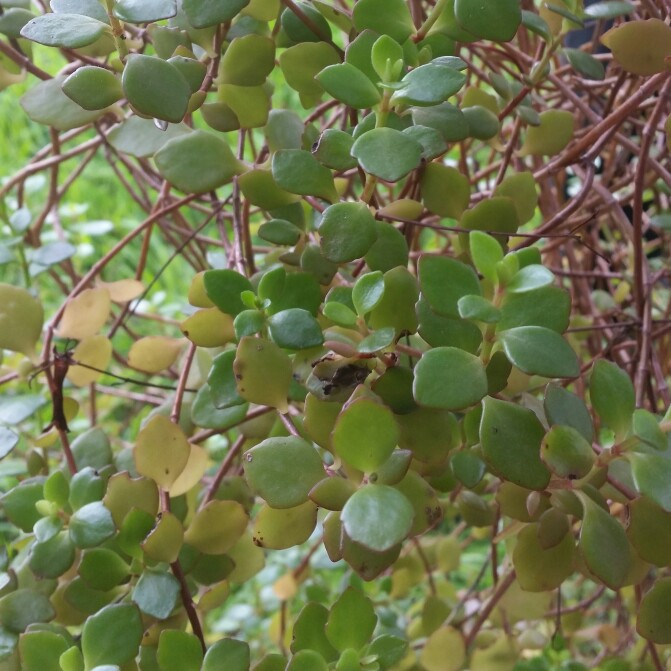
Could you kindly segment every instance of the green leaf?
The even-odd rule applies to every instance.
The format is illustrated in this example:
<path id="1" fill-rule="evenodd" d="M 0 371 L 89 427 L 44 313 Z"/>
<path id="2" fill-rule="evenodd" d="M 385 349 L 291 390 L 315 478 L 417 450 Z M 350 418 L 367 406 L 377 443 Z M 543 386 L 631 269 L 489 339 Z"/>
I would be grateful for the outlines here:
<path id="1" fill-rule="evenodd" d="M 636 490 L 656 503 L 667 512 L 671 512 L 671 492 L 668 485 L 671 474 L 671 462 L 667 457 L 656 454 L 648 454 L 636 452 L 628 452 L 627 458 L 631 465 L 632 476 Z"/>
<path id="2" fill-rule="evenodd" d="M 273 244 L 287 246 L 295 245 L 301 237 L 301 230 L 292 223 L 282 219 L 273 219 L 262 224 L 258 230 L 258 236 L 262 239 Z"/>
<path id="3" fill-rule="evenodd" d="M 501 315 L 500 310 L 493 305 L 489 300 L 481 296 L 467 295 L 459 299 L 458 304 L 459 315 L 464 319 L 481 321 L 485 323 L 495 323 L 499 321 Z"/>
<path id="4" fill-rule="evenodd" d="M 161 632 L 158 645 L 157 660 L 162 671 L 200 671 L 203 660 L 203 652 L 199 640 L 192 634 L 178 630 L 166 629 Z"/>
<path id="5" fill-rule="evenodd" d="M 308 602 L 301 610 L 294 624 L 291 651 L 295 654 L 303 650 L 312 650 L 320 654 L 325 660 L 333 661 L 338 658 L 338 654 L 325 635 L 325 626 L 329 616 L 329 612 L 324 605 L 314 602 Z"/>
<path id="6" fill-rule="evenodd" d="M 122 85 L 124 93 L 132 107 L 142 114 L 174 123 L 179 123 L 186 114 L 191 93 L 190 85 L 176 66 L 157 57 L 140 54 L 131 54 L 128 58 L 122 77 Z"/>
<path id="7" fill-rule="evenodd" d="M 22 635 L 19 641 L 19 651 L 21 659 L 21 667 L 23 671 L 61 671 L 59 660 L 60 656 L 68 649 L 69 645 L 64 637 L 52 631 L 31 631 Z"/>
<path id="8" fill-rule="evenodd" d="M 647 497 L 643 496 L 637 498 L 629 504 L 629 517 L 627 529 L 627 537 L 640 558 L 659 567 L 666 566 L 671 562 L 671 515 L 665 511 Z"/>
<path id="9" fill-rule="evenodd" d="M 328 671 L 328 666 L 322 655 L 313 650 L 305 649 L 293 655 L 289 663 L 286 667 L 286 671 Z"/>
<path id="10" fill-rule="evenodd" d="M 488 386 L 486 374 L 480 359 L 465 351 L 454 347 L 437 347 L 423 354 L 416 366 L 413 387 L 414 398 L 418 404 L 426 407 L 453 410 L 462 409 L 475 404 L 487 394 Z"/>
<path id="11" fill-rule="evenodd" d="M 486 233 L 479 231 L 472 231 L 469 235 L 469 245 L 472 259 L 477 270 L 487 279 L 493 283 L 497 283 L 497 277 L 496 264 L 503 259 L 503 253 L 500 245 L 496 239 Z"/>
<path id="12" fill-rule="evenodd" d="M 481 295 L 482 291 L 477 275 L 471 267 L 452 258 L 439 256 L 425 255 L 420 258 L 419 265 L 419 277 L 422 294 L 435 312 L 454 317 L 458 317 L 458 300 L 465 295 Z"/>
<path id="13" fill-rule="evenodd" d="M 500 123 L 496 114 L 482 105 L 473 105 L 462 109 L 463 113 L 468 125 L 468 132 L 469 136 L 485 141 L 493 138 L 498 135 L 500 128 Z"/>
<path id="14" fill-rule="evenodd" d="M 302 43 L 289 48 L 282 52 L 279 57 L 279 62 L 286 81 L 289 86 L 299 92 L 304 107 L 310 107 L 320 99 L 323 93 L 323 88 L 314 77 L 326 67 L 341 62 L 338 54 L 332 46 L 322 42 L 318 43 Z"/>
<path id="15" fill-rule="evenodd" d="M 0 18 L 0 32 L 12 39 L 17 39 L 21 36 L 20 31 L 31 19 L 35 18 L 35 14 L 31 11 L 22 7 L 11 7 L 5 9 L 3 14 Z"/>
<path id="16" fill-rule="evenodd" d="M 96 590 L 107 591 L 115 587 L 129 575 L 129 567 L 123 559 L 114 551 L 104 548 L 94 548 L 83 551 L 78 570 L 79 574 L 89 587 Z"/>
<path id="17" fill-rule="evenodd" d="M 387 35 L 382 35 L 375 41 L 371 50 L 371 63 L 377 75 L 383 80 L 390 80 L 391 71 L 396 68 L 396 63 L 399 61 L 403 62 L 403 49 L 399 43 L 395 40 Z"/>
<path id="18" fill-rule="evenodd" d="M 596 2 L 584 8 L 584 14 L 586 18 L 601 20 L 607 20 L 616 18 L 630 14 L 635 11 L 635 6 L 629 2 L 614 0 L 609 0 L 602 2 Z"/>
<path id="19" fill-rule="evenodd" d="M 550 425 L 562 425 L 573 428 L 580 433 L 590 445 L 594 438 L 594 431 L 591 414 L 583 400 L 556 383 L 549 383 L 546 389 L 544 403 L 545 414 Z"/>
<path id="20" fill-rule="evenodd" d="M 0 460 L 4 459 L 16 446 L 19 441 L 19 436 L 11 430 L 4 426 L 0 426 Z"/>
<path id="21" fill-rule="evenodd" d="M 569 294 L 565 289 L 550 285 L 535 290 L 523 293 L 506 293 L 501 306 L 502 317 L 497 326 L 498 332 L 522 326 L 538 326 L 550 329 L 558 333 L 564 332 L 568 328 L 571 302 Z"/>
<path id="22" fill-rule="evenodd" d="M 273 508 L 292 508 L 308 500 L 308 494 L 313 487 L 324 478 L 324 466 L 318 453 L 309 443 L 298 437 L 278 438 L 266 439 L 245 453 L 243 461 L 246 478 L 253 490 Z"/>
<path id="23" fill-rule="evenodd" d="M 170 140 L 192 131 L 183 125 L 169 124 L 165 131 L 159 130 L 152 120 L 133 116 L 120 124 L 114 127 L 106 137 L 110 144 L 118 151 L 140 158 L 145 158 L 153 155 Z"/>
<path id="24" fill-rule="evenodd" d="M 81 646 L 87 671 L 99 665 L 108 664 L 120 666 L 131 660 L 137 655 L 144 628 L 138 608 L 131 604 L 113 604 L 107 606 L 87 619 L 82 629 Z"/>
<path id="25" fill-rule="evenodd" d="M 340 595 L 331 608 L 325 627 L 325 634 L 332 645 L 341 653 L 348 649 L 358 650 L 364 646 L 371 637 L 378 619 L 375 613 L 372 602 L 364 594 L 361 590 L 349 587 Z"/>
<path id="26" fill-rule="evenodd" d="M 667 436 L 662 430 L 659 425 L 659 421 L 655 415 L 647 410 L 640 408 L 633 413 L 633 435 L 646 444 L 662 452 L 666 450 L 669 444 Z"/>
<path id="27" fill-rule="evenodd" d="M 470 184 L 468 178 L 455 168 L 433 162 L 426 165 L 422 173 L 421 184 L 422 201 L 428 210 L 443 217 L 449 217 L 458 220 L 468 206 L 470 199 Z"/>
<path id="28" fill-rule="evenodd" d="M 162 176 L 178 189 L 188 193 L 203 193 L 217 188 L 231 181 L 241 170 L 241 166 L 225 141 L 220 137 L 206 131 L 197 130 L 192 133 L 174 138 L 165 144 L 155 155 L 156 164 Z"/>
<path id="29" fill-rule="evenodd" d="M 570 378 L 577 377 L 580 371 L 580 363 L 575 353 L 568 343 L 557 333 L 553 330 L 538 326 L 524 326 L 500 332 L 496 336 L 503 346 L 506 355 L 513 365 L 529 375 L 535 374 L 550 377 Z"/>
<path id="30" fill-rule="evenodd" d="M 144 23 L 148 23 L 170 18 L 175 16 L 177 12 L 177 8 L 175 0 L 117 0 L 114 6 L 114 15 L 119 19 L 126 22 L 139 24 Z"/>
<path id="31" fill-rule="evenodd" d="M 147 569 L 143 572 L 133 590 L 132 595 L 132 600 L 144 614 L 163 620 L 168 618 L 176 605 L 180 590 L 179 582 L 173 575 L 164 571 Z"/>
<path id="32" fill-rule="evenodd" d="M 456 347 L 473 354 L 477 352 L 482 340 L 482 334 L 477 325 L 457 317 L 443 316 L 433 311 L 425 299 L 421 299 L 417 304 L 417 315 L 419 323 L 418 332 L 427 343 L 434 347 L 443 346 Z"/>
<path id="33" fill-rule="evenodd" d="M 515 273 L 509 283 L 506 287 L 506 291 L 519 294 L 546 286 L 554 281 L 554 273 L 544 266 L 533 264 L 520 269 Z"/>
<path id="34" fill-rule="evenodd" d="M 650 590 L 645 594 L 639 606 L 638 611 L 636 629 L 641 636 L 655 644 L 667 644 L 671 642 L 671 622 L 667 616 L 669 599 L 671 599 L 671 578 L 667 577 L 658 578 Z"/>
<path id="35" fill-rule="evenodd" d="M 109 18 L 107 13 L 98 0 L 50 0 L 51 10 L 56 13 L 67 13 L 78 14 L 91 17 L 105 23 L 109 23 Z M 9 6 L 4 1 L 2 5 Z"/>
<path id="36" fill-rule="evenodd" d="M 335 263 L 345 263 L 363 257 L 370 249 L 377 237 L 377 231 L 374 218 L 368 207 L 363 203 L 348 202 L 331 205 L 324 211 L 318 231 L 320 236 L 320 247 L 323 254 L 327 259 Z"/>
<path id="37" fill-rule="evenodd" d="M 379 271 L 375 271 L 361 276 L 354 285 L 352 292 L 352 300 L 358 316 L 364 316 L 370 312 L 379 305 L 384 296 L 385 288 L 384 275 Z"/>
<path id="38" fill-rule="evenodd" d="M 314 31 L 311 26 L 308 26 L 289 6 L 282 12 L 281 19 L 282 28 L 289 39 L 293 42 L 318 42 L 322 40 L 327 41 L 331 39 L 331 28 L 327 20 L 310 4 L 306 2 L 297 2 L 296 7 L 315 27 Z"/>
<path id="39" fill-rule="evenodd" d="M 592 406 L 603 423 L 613 430 L 620 440 L 629 432 L 635 407 L 635 394 L 633 385 L 627 373 L 615 364 L 600 358 L 593 366 L 590 378 L 590 397 Z"/>
<path id="40" fill-rule="evenodd" d="M 462 111 L 450 103 L 445 102 L 431 107 L 416 107 L 412 109 L 412 117 L 415 124 L 421 125 L 433 128 L 439 131 L 447 142 L 457 142 L 464 139 L 468 136 L 469 128 L 468 123 Z"/>
<path id="41" fill-rule="evenodd" d="M 374 639 L 368 647 L 366 651 L 366 655 L 375 655 L 382 670 L 390 669 L 396 664 L 404 658 L 408 649 L 408 642 L 401 637 L 390 634 L 382 634 Z"/>
<path id="42" fill-rule="evenodd" d="M 563 52 L 566 57 L 573 68 L 580 74 L 591 80 L 602 81 L 605 77 L 605 69 L 602 63 L 593 56 L 579 49 L 564 48 Z"/>
<path id="43" fill-rule="evenodd" d="M 21 36 L 32 41 L 48 46 L 63 48 L 77 49 L 92 44 L 104 34 L 109 33 L 110 29 L 108 25 L 96 19 L 79 14 L 61 13 L 48 13 L 36 17 L 25 24 L 21 31 Z"/>
<path id="44" fill-rule="evenodd" d="M 407 4 L 404 0 L 359 0 L 354 7 L 352 16 L 355 28 L 360 32 L 366 29 L 370 29 L 379 34 L 388 35 L 400 44 L 404 43 L 414 31 L 414 25 Z"/>
<path id="45" fill-rule="evenodd" d="M 275 44 L 270 38 L 255 34 L 248 34 L 232 40 L 225 52 L 220 65 L 220 76 L 222 84 L 231 84 L 243 86 L 261 86 L 275 66 Z"/>
<path id="46" fill-rule="evenodd" d="M 376 552 L 384 552 L 401 542 L 407 535 L 411 528 L 415 513 L 413 507 L 406 497 L 395 488 L 384 485 L 374 485 L 370 484 L 361 488 L 350 497 L 342 511 L 341 516 L 345 531 L 352 540 Z"/>
<path id="47" fill-rule="evenodd" d="M 272 171 L 273 177 L 279 187 L 291 193 L 302 195 L 312 195 L 334 203 L 337 199 L 332 173 L 326 167 L 322 166 L 312 154 L 306 151 L 286 149 L 276 152 L 273 157 L 272 164 Z"/>
<path id="48" fill-rule="evenodd" d="M 419 166 L 422 158 L 422 145 L 405 133 L 386 127 L 381 127 L 369 131 L 361 135 L 354 143 L 351 150 L 352 155 L 358 159 L 360 165 L 366 172 L 386 181 L 393 182 L 397 181 Z"/>
<path id="49" fill-rule="evenodd" d="M 473 452 L 469 451 L 461 451 L 451 454 L 450 465 L 451 469 L 455 476 L 463 485 L 469 489 L 473 489 L 482 479 L 486 471 L 486 466 L 482 459 Z"/>
<path id="50" fill-rule="evenodd" d="M 92 66 L 85 66 L 78 69 L 64 80 L 62 87 L 63 92 L 72 100 L 85 110 L 101 110 L 120 100 L 123 96 L 123 91 L 119 80 L 114 74 L 105 68 Z"/>
<path id="51" fill-rule="evenodd" d="M 532 490 L 543 490 L 550 480 L 550 474 L 540 458 L 540 447 L 545 431 L 535 414 L 527 408 L 488 397 L 483 401 L 483 411 L 480 427 L 480 440 L 482 445 L 484 458 L 494 473 L 503 479 Z"/>
<path id="52" fill-rule="evenodd" d="M 75 545 L 80 548 L 91 548 L 99 545 L 115 534 L 116 529 L 110 512 L 100 500 L 85 505 L 75 512 L 70 521 L 69 527 L 70 537 Z"/>
<path id="53" fill-rule="evenodd" d="M 183 0 L 183 8 L 191 25 L 195 28 L 204 28 L 229 21 L 235 17 L 241 10 L 249 4 L 250 0 Z"/>
<path id="54" fill-rule="evenodd" d="M 321 328 L 316 319 L 306 310 L 299 308 L 292 308 L 275 313 L 268 320 L 270 334 L 275 343 L 283 348 L 295 350 L 307 349 L 321 345 L 324 340 Z"/>
<path id="55" fill-rule="evenodd" d="M 370 334 L 364 338 L 358 343 L 357 348 L 358 351 L 365 354 L 371 354 L 376 353 L 388 347 L 394 342 L 396 335 L 396 330 L 392 327 L 388 327 L 386 328 L 382 328 Z"/>
<path id="56" fill-rule="evenodd" d="M 0 624 L 7 630 L 17 633 L 25 631 L 31 624 L 48 622 L 54 618 L 56 614 L 52 605 L 48 598 L 40 592 L 29 589 L 18 589 L 0 598 Z"/>
<path id="57" fill-rule="evenodd" d="M 221 409 L 243 404 L 244 400 L 239 394 L 237 390 L 235 376 L 233 370 L 233 364 L 236 352 L 231 350 L 217 355 L 213 361 L 212 367 L 208 376 L 208 383 L 210 387 L 213 401 L 215 408 Z"/>
<path id="58" fill-rule="evenodd" d="M 221 311 L 231 315 L 235 315 L 247 308 L 240 297 L 241 292 L 252 290 L 252 285 L 248 279 L 236 271 L 227 269 L 223 270 L 212 270 L 206 271 L 203 277 L 204 284 L 208 297 Z"/>
<path id="59" fill-rule="evenodd" d="M 417 125 L 413 125 L 403 131 L 404 134 L 410 137 L 421 145 L 423 149 L 422 154 L 422 158 L 429 161 L 441 155 L 447 151 L 447 144 L 440 132 L 435 129 L 429 127 Z"/>
<path id="60" fill-rule="evenodd" d="M 332 442 L 335 453 L 353 467 L 365 472 L 372 472 L 387 460 L 398 443 L 399 429 L 389 408 L 369 398 L 359 398 L 346 406 L 338 416 L 332 434 Z"/>
<path id="61" fill-rule="evenodd" d="M 341 63 L 336 65 L 329 65 L 315 77 L 327 93 L 346 105 L 356 109 L 364 109 L 372 107 L 382 99 L 379 91 L 367 76 L 356 67 L 348 63 Z"/>
<path id="62" fill-rule="evenodd" d="M 481 201 L 463 213 L 461 220 L 462 227 L 473 230 L 483 230 L 491 232 L 498 232 L 509 234 L 516 232 L 519 225 L 515 204 L 511 198 L 499 196 L 495 196 Z"/>
<path id="63" fill-rule="evenodd" d="M 93 121 L 103 114 L 103 110 L 87 111 L 66 96 L 62 89 L 62 84 L 66 78 L 63 74 L 46 81 L 42 81 L 33 87 L 21 98 L 20 103 L 29 118 L 35 122 L 50 126 L 57 130 L 68 130 L 85 125 Z"/>
<path id="64" fill-rule="evenodd" d="M 67 532 L 60 532 L 42 542 L 37 542 L 32 546 L 29 563 L 30 568 L 36 577 L 43 578 L 58 578 L 71 568 L 75 559 L 75 547 Z"/>
<path id="65" fill-rule="evenodd" d="M 526 10 L 522 10 L 521 14 L 522 16 L 522 25 L 527 28 L 527 30 L 536 34 L 543 38 L 546 42 L 551 40 L 552 36 L 551 30 L 547 22 L 540 16 L 534 12 Z"/>
<path id="66" fill-rule="evenodd" d="M 583 492 L 576 492 L 582 504 L 584 512 L 578 545 L 585 564 L 591 573 L 608 587 L 615 590 L 623 586 L 631 568 L 633 559 L 631 549 L 624 530 L 620 523 L 606 511 Z"/>
<path id="67" fill-rule="evenodd" d="M 551 471 L 560 478 L 577 479 L 585 477 L 591 470 L 595 462 L 595 455 L 589 442 L 575 429 L 569 426 L 556 425 L 551 428 L 544 438 L 541 447 L 541 458 Z"/>
<path id="68" fill-rule="evenodd" d="M 402 233 L 391 224 L 385 222 L 375 221 L 377 238 L 366 254 L 365 259 L 367 265 L 371 271 L 379 271 L 386 272 L 399 266 L 407 267 L 409 255 L 408 243 Z"/>
<path id="69" fill-rule="evenodd" d="M 395 90 L 391 98 L 392 104 L 427 106 L 437 105 L 458 92 L 466 81 L 466 75 L 450 67 L 434 63 L 430 63 L 415 68 L 402 78 L 400 87 Z"/>
<path id="70" fill-rule="evenodd" d="M 314 150 L 314 154 L 318 161 L 327 167 L 335 170 L 342 171 L 355 167 L 357 163 L 350 153 L 353 142 L 352 136 L 348 133 L 337 129 L 329 128 L 322 133 Z"/>
<path id="71" fill-rule="evenodd" d="M 494 2 L 483 3 L 478 0 L 455 0 L 454 7 L 455 17 L 462 28 L 481 39 L 491 40 L 495 42 L 506 42 L 512 40 L 521 22 L 521 15 L 520 0 L 498 0 Z"/>

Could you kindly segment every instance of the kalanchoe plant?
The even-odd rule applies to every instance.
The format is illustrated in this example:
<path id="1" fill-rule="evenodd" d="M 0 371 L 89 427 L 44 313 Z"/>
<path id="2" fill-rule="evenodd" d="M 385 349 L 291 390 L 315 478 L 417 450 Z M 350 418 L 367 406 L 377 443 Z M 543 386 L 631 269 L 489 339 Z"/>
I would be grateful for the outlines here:
<path id="1" fill-rule="evenodd" d="M 0 0 L 0 84 L 9 95 L 27 80 L 20 106 L 47 142 L 0 188 L 0 353 L 0 475 L 3 549 L 0 559 L 0 670 L 51 671 L 428 671 L 614 668 L 662 670 L 671 652 L 671 493 L 668 338 L 668 149 L 671 30 L 658 3 L 503 0 L 50 0 Z M 88 166 L 97 166 L 133 213 L 132 226 L 117 220 L 99 237 L 67 218 L 74 185 L 93 184 Z M 594 34 L 582 48 L 564 46 L 567 33 L 586 25 Z"/>

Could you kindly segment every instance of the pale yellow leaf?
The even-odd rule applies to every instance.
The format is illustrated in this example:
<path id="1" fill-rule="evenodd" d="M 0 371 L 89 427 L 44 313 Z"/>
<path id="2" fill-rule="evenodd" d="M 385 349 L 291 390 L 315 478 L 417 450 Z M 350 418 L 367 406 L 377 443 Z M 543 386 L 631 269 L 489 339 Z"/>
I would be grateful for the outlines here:
<path id="1" fill-rule="evenodd" d="M 128 356 L 128 362 L 130 366 L 138 370 L 148 373 L 157 373 L 169 367 L 174 363 L 178 356 L 183 343 L 182 339 L 176 339 L 163 336 L 149 336 L 140 339 L 132 345 Z"/>
<path id="2" fill-rule="evenodd" d="M 109 339 L 101 334 L 97 334 L 86 338 L 79 342 L 72 354 L 72 358 L 78 362 L 96 368 L 100 371 L 106 369 L 111 358 L 112 352 L 112 345 Z M 102 373 L 83 366 L 75 365 L 69 368 L 67 378 L 74 384 L 81 387 L 95 382 L 101 377 Z"/>
<path id="3" fill-rule="evenodd" d="M 134 457 L 136 468 L 138 473 L 152 479 L 162 488 L 169 489 L 177 479 L 187 464 L 191 451 L 190 445 L 181 428 L 162 415 L 154 415 L 139 432 L 134 451 Z"/>
<path id="4" fill-rule="evenodd" d="M 106 288 L 109 292 L 111 300 L 116 303 L 126 303 L 140 296 L 143 292 L 145 288 L 141 281 L 134 279 L 124 279 L 109 283 L 103 282 L 99 282 L 97 286 Z"/>
<path id="5" fill-rule="evenodd" d="M 80 340 L 98 333 L 109 317 L 111 300 L 109 292 L 105 287 L 91 289 L 86 289 L 67 303 L 57 331 L 59 337 Z"/>
<path id="6" fill-rule="evenodd" d="M 207 467 L 208 460 L 208 456 L 206 451 L 198 445 L 194 444 L 190 444 L 190 454 L 186 465 L 183 470 L 170 488 L 169 492 L 171 497 L 179 496 L 187 492 L 198 483 L 204 474 Z"/>
<path id="7" fill-rule="evenodd" d="M 43 323 L 43 309 L 41 303 L 25 289 L 7 284 L 0 284 L 0 348 L 22 353 L 32 358 L 34 354 L 35 345 L 40 336 Z"/>

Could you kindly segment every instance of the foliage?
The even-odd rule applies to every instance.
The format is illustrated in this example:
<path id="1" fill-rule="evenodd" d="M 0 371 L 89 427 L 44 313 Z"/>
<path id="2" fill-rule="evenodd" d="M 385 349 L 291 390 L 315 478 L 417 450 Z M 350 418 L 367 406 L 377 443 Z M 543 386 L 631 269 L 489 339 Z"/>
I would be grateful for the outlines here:
<path id="1" fill-rule="evenodd" d="M 2 184 L 0 258 L 0 473 L 3 551 L 0 560 L 0 670 L 402 671 L 580 669 L 663 669 L 671 641 L 668 613 L 671 556 L 667 251 L 671 178 L 665 165 L 671 29 L 654 3 L 503 0 L 337 0 L 142 0 L 0 0 L 0 81 L 6 100 L 19 90 L 22 113 L 4 132 L 21 161 Z M 576 42 L 574 31 L 585 25 L 593 34 Z M 27 155 L 31 137 L 46 144 Z"/>

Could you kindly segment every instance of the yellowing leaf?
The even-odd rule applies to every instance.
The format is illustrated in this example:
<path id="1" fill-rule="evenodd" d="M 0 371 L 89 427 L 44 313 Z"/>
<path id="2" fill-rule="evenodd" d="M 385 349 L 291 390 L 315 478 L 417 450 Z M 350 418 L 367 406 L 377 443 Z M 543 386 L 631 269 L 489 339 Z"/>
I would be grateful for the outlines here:
<path id="1" fill-rule="evenodd" d="M 652 18 L 647 20 L 629 21 L 607 31 L 601 38 L 601 42 L 611 50 L 616 61 L 627 71 L 638 75 L 647 76 L 664 71 L 667 67 L 665 60 L 671 53 L 671 28 L 659 19 Z"/>
<path id="2" fill-rule="evenodd" d="M 217 308 L 207 308 L 194 313 L 180 324 L 181 331 L 191 342 L 200 347 L 220 347 L 235 339 L 235 333 L 232 316 L 224 313 Z"/>
<path id="3" fill-rule="evenodd" d="M 282 601 L 286 601 L 294 597 L 297 592 L 297 582 L 291 572 L 282 575 L 279 579 L 277 579 L 273 586 L 273 590 L 276 596 Z"/>
<path id="4" fill-rule="evenodd" d="M 141 295 L 145 288 L 141 281 L 133 279 L 126 279 L 108 283 L 103 282 L 99 282 L 98 286 L 102 288 L 106 288 L 109 292 L 111 300 L 116 303 L 125 303 L 134 299 Z"/>
<path id="5" fill-rule="evenodd" d="M 112 345 L 109 339 L 100 333 L 86 338 L 78 343 L 73 352 L 72 356 L 74 360 L 100 370 L 106 369 L 111 358 L 112 352 Z M 102 373 L 87 367 L 74 365 L 69 368 L 67 378 L 74 384 L 81 387 L 95 382 L 101 377 Z"/>
<path id="6" fill-rule="evenodd" d="M 30 357 L 34 354 L 35 345 L 40 337 L 44 315 L 41 303 L 30 294 L 27 290 L 7 284 L 0 284 L 0 348 L 22 353 Z"/>
<path id="7" fill-rule="evenodd" d="M 134 452 L 134 458 L 137 472 L 152 479 L 162 488 L 169 489 L 175 482 L 186 466 L 191 453 L 191 448 L 180 427 L 162 415 L 154 415 L 141 430 L 138 435 Z"/>
<path id="8" fill-rule="evenodd" d="M 538 126 L 528 128 L 526 138 L 520 153 L 524 155 L 555 155 L 563 150 L 573 137 L 575 119 L 570 111 L 553 109 L 540 113 L 540 122 Z"/>
<path id="9" fill-rule="evenodd" d="M 171 487 L 169 491 L 171 497 L 175 497 L 187 492 L 198 483 L 205 472 L 207 466 L 208 458 L 207 452 L 197 444 L 190 444 L 191 451 L 186 465 Z"/>
<path id="10" fill-rule="evenodd" d="M 98 333 L 108 318 L 110 311 L 110 293 L 106 287 L 91 289 L 86 289 L 67 303 L 57 331 L 59 337 L 80 340 Z"/>
<path id="11" fill-rule="evenodd" d="M 147 373 L 157 373 L 171 366 L 175 361 L 182 346 L 182 341 L 164 336 L 148 336 L 137 341 L 132 345 L 128 356 L 128 362 L 130 366 Z"/>
<path id="12" fill-rule="evenodd" d="M 197 512 L 187 530 L 184 537 L 185 541 L 204 554 L 224 554 L 234 546 L 243 534 L 247 526 L 248 517 L 242 505 L 236 501 L 213 500 Z"/>
<path id="13" fill-rule="evenodd" d="M 465 657 L 465 645 L 461 634 L 455 629 L 451 627 L 440 627 L 429 637 L 421 654 L 421 661 L 423 668 L 427 671 L 457 671 L 462 668 Z"/>

